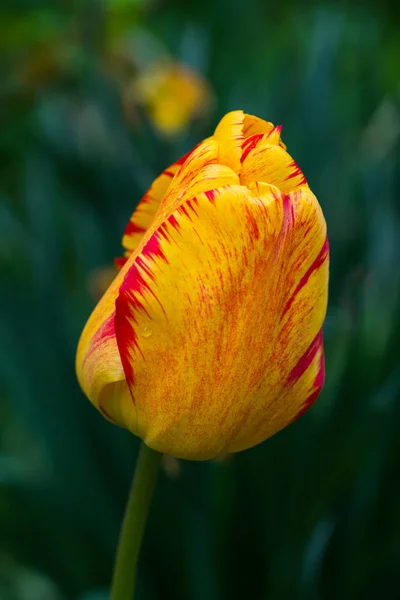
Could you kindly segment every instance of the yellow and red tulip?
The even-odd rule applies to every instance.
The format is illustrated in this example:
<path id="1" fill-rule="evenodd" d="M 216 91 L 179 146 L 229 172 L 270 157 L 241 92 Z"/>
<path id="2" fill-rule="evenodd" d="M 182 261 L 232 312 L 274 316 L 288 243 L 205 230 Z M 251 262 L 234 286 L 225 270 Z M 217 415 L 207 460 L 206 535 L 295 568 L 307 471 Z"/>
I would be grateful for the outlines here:
<path id="1" fill-rule="evenodd" d="M 184 459 L 207 459 L 249 448 L 273 435 L 303 413 L 317 397 L 324 383 L 324 361 L 321 331 L 327 304 L 329 254 L 325 220 L 320 207 L 297 164 L 290 157 L 280 139 L 280 128 L 237 110 L 224 116 L 214 133 L 168 169 L 153 183 L 133 214 L 123 237 L 125 256 L 119 260 L 120 271 L 89 318 L 80 340 L 77 355 L 77 371 L 80 384 L 91 401 L 108 419 L 141 437 L 150 448 Z"/>

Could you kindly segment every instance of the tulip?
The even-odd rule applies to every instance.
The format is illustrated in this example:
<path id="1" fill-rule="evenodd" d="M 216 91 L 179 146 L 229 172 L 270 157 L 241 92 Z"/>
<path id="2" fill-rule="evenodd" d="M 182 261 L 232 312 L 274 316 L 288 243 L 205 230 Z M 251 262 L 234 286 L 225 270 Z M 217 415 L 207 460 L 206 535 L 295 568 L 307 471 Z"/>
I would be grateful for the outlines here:
<path id="1" fill-rule="evenodd" d="M 211 94 L 209 86 L 205 79 L 199 74 L 183 65 L 164 59 L 143 71 L 134 83 L 132 90 L 134 100 L 144 107 L 155 129 L 165 136 L 173 136 L 182 131 L 195 116 L 199 116 L 206 112 L 211 102 Z M 124 97 L 129 100 L 129 88 L 128 95 Z"/>
<path id="2" fill-rule="evenodd" d="M 126 255 L 117 261 L 121 269 L 90 316 L 80 339 L 77 355 L 77 374 L 83 391 L 104 416 L 143 439 L 148 448 L 180 458 L 201 460 L 247 449 L 269 438 L 305 412 L 320 393 L 324 380 L 324 364 L 322 328 L 327 306 L 329 252 L 325 220 L 317 200 L 280 138 L 281 128 L 238 110 L 225 115 L 213 134 L 158 177 L 139 203 L 128 224 L 122 241 Z"/>

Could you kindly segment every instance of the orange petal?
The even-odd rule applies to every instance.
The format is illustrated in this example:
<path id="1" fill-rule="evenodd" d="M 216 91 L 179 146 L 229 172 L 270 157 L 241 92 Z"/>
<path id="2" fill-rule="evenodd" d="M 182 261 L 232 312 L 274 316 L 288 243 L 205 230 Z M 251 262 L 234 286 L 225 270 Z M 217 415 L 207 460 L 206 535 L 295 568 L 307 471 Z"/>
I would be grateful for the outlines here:
<path id="1" fill-rule="evenodd" d="M 116 303 L 115 330 L 123 366 L 137 414 L 135 426 L 121 418 L 125 411 L 118 405 L 129 400 L 125 397 L 107 402 L 113 419 L 139 435 L 154 449 L 182 458 L 204 459 L 247 448 L 262 441 L 287 425 L 314 400 L 323 383 L 323 359 L 321 333 L 327 299 L 328 256 L 325 224 L 320 207 L 307 187 L 285 196 L 272 186 L 259 182 L 250 189 L 239 186 L 229 186 L 200 194 L 186 201 L 162 223 L 143 246 L 140 253 L 131 257 L 123 271 L 123 281 Z"/>
<path id="2" fill-rule="evenodd" d="M 251 137 L 247 147 L 245 142 L 242 155 L 242 166 L 240 174 L 240 180 L 243 185 L 248 185 L 254 182 L 259 181 L 276 185 L 282 192 L 287 193 L 297 189 L 301 186 L 307 185 L 306 179 L 298 166 L 293 159 L 282 147 L 270 144 L 267 134 L 260 135 Z"/>

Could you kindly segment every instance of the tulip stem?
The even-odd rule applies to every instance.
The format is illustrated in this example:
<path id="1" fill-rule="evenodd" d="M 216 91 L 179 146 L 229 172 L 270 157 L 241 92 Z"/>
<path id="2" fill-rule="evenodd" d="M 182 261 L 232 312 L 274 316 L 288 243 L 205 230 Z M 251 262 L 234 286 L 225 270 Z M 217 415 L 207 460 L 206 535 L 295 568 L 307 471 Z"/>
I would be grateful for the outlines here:
<path id="1" fill-rule="evenodd" d="M 150 504 L 155 486 L 161 454 L 151 449 L 142 442 L 130 491 L 120 534 L 113 575 L 111 589 L 110 600 L 132 600 L 136 577 L 136 568 Z"/>

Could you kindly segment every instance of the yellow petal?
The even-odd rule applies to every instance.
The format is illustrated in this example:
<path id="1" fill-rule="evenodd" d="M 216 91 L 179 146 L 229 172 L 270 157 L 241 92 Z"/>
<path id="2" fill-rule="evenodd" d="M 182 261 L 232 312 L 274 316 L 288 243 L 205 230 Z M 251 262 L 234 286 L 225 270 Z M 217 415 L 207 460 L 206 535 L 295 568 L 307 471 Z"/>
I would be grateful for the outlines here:
<path id="1" fill-rule="evenodd" d="M 114 330 L 115 304 L 124 275 L 124 268 L 115 278 L 89 318 L 79 340 L 76 361 L 76 370 L 78 379 L 82 389 L 93 404 L 106 418 L 131 430 L 136 429 L 136 410 L 130 395 L 121 361 Z M 114 398 L 119 398 L 115 402 Z"/>
<path id="2" fill-rule="evenodd" d="M 285 177 L 293 173 L 293 159 L 285 153 L 270 156 L 271 162 L 270 169 L 275 169 L 278 162 L 278 169 L 271 181 L 266 179 L 269 173 L 258 173 L 264 165 L 264 156 L 265 146 L 279 145 L 285 147 L 280 139 L 281 128 L 250 115 L 244 115 L 243 111 L 234 111 L 229 113 L 221 120 L 212 137 L 205 140 L 165 170 L 154 182 L 138 204 L 125 230 L 122 242 L 126 258 L 136 249 L 144 234 L 152 223 L 159 209 L 161 213 L 156 221 L 156 226 L 187 198 L 199 192 L 218 186 L 238 183 L 236 174 L 243 172 L 242 183 L 247 183 L 258 180 L 279 185 L 283 173 Z M 116 264 L 119 268 L 126 263 L 125 259 L 117 259 Z M 209 165 L 217 165 L 219 162 L 219 168 L 204 170 Z M 216 179 L 222 177 L 221 181 L 207 183 L 207 179 Z M 230 171 L 224 170 L 225 165 Z M 306 181 L 301 176 L 301 181 Z M 285 189 L 289 187 L 286 183 Z"/>
<path id="3" fill-rule="evenodd" d="M 187 158 L 187 154 L 168 167 L 153 183 L 138 204 L 125 230 L 122 242 L 123 246 L 127 252 L 127 257 L 136 248 L 153 220 L 162 200 L 171 184 L 173 178 Z"/>
<path id="4" fill-rule="evenodd" d="M 323 383 L 323 364 L 321 328 L 325 314 L 327 297 L 328 255 L 325 223 L 318 203 L 307 187 L 285 196 L 272 186 L 258 182 L 250 190 L 241 186 L 230 186 L 205 192 L 187 200 L 164 221 L 137 253 L 131 257 L 123 271 L 123 281 L 116 303 L 115 330 L 123 366 L 137 414 L 137 423 L 125 422 L 120 404 L 129 401 L 125 396 L 106 403 L 112 418 L 144 439 L 151 448 L 182 458 L 204 459 L 250 447 L 279 431 L 305 409 L 318 393 Z"/>
<path id="5" fill-rule="evenodd" d="M 216 142 L 213 138 L 208 138 L 193 149 L 188 155 L 183 165 L 174 178 L 167 192 L 162 201 L 160 208 L 160 214 L 165 215 L 170 214 L 178 206 L 192 182 L 196 179 L 200 170 L 209 165 L 217 163 L 218 153 L 218 146 Z"/>
<path id="6" fill-rule="evenodd" d="M 240 174 L 240 180 L 243 185 L 248 185 L 256 181 L 260 181 L 276 185 L 283 193 L 288 193 L 302 186 L 307 185 L 306 179 L 298 166 L 290 155 L 280 146 L 271 144 L 268 135 L 264 134 L 250 137 L 245 142 L 241 159 L 242 163 Z"/>
<path id="7" fill-rule="evenodd" d="M 285 149 L 287 148 L 280 138 L 280 135 L 282 127 L 280 126 L 275 126 L 271 123 L 259 118 L 252 115 L 248 115 L 246 114 L 244 119 L 243 130 L 243 134 L 244 138 L 260 134 L 267 134 L 270 145 L 279 145 Z"/>
<path id="8" fill-rule="evenodd" d="M 238 173 L 240 169 L 241 145 L 243 141 L 243 125 L 245 117 L 243 111 L 239 110 L 230 112 L 223 117 L 219 123 L 214 133 L 213 137 L 218 144 L 218 162 L 229 167 Z"/>
<path id="9" fill-rule="evenodd" d="M 125 230 L 122 242 L 125 252 L 125 259 L 116 259 L 116 265 L 119 269 L 125 264 L 126 260 L 139 244 L 150 225 L 157 226 L 166 216 L 172 212 L 185 196 L 185 191 L 201 179 L 200 172 L 203 167 L 216 163 L 218 154 L 218 147 L 214 139 L 210 138 L 204 141 L 169 167 L 157 178 L 138 204 Z M 218 172 L 210 172 L 205 175 L 214 179 L 218 176 Z M 215 183 L 206 184 L 206 190 L 214 187 Z M 232 183 L 232 181 L 223 181 L 223 183 Z"/>

